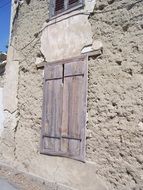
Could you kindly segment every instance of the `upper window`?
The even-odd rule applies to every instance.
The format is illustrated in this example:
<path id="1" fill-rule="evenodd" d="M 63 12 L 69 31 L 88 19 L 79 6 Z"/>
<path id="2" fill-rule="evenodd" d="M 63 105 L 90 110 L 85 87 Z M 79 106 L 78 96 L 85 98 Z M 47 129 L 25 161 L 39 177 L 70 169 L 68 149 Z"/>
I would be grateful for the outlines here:
<path id="1" fill-rule="evenodd" d="M 83 6 L 83 0 L 50 0 L 50 18 L 56 16 L 56 15 L 60 15 L 61 13 L 65 13 L 79 8 Z"/>

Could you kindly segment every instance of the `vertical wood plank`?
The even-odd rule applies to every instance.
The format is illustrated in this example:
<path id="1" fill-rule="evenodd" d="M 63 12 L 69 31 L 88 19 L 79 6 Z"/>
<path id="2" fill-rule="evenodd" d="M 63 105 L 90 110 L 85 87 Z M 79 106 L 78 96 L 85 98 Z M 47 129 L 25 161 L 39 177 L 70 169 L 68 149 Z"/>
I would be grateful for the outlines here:
<path id="1" fill-rule="evenodd" d="M 43 146 L 50 151 L 55 152 L 59 151 L 60 149 L 61 144 L 60 140 L 55 138 L 50 138 L 55 136 L 59 137 L 61 135 L 60 132 L 61 127 L 62 123 L 62 111 L 63 91 L 63 87 L 62 78 L 60 80 L 60 77 L 62 77 L 62 67 L 61 65 L 59 66 L 58 64 L 57 68 L 55 65 L 53 68 L 51 66 L 47 66 L 45 70 L 45 89 L 44 94 L 45 92 L 44 101 L 44 114 L 43 134 L 48 136 L 49 137 L 44 137 L 44 144 Z M 58 76 L 58 80 L 57 78 Z"/>
<path id="2" fill-rule="evenodd" d="M 62 65 L 52 65 L 54 66 L 50 65 L 45 65 L 45 77 L 44 75 L 45 79 L 46 80 L 59 79 L 63 77 L 62 71 L 63 71 Z"/>
<path id="3" fill-rule="evenodd" d="M 87 62 L 80 59 L 80 61 L 73 61 L 71 62 L 67 60 L 67 65 L 65 62 L 63 67 L 61 63 L 56 65 L 51 66 L 47 65 L 45 68 L 45 85 L 44 89 L 43 112 L 43 117 L 42 134 L 43 136 L 42 153 L 52 155 L 63 156 L 83 161 L 85 156 L 85 136 L 86 116 L 87 82 Z"/>
<path id="4" fill-rule="evenodd" d="M 65 77 L 68 76 L 77 75 L 81 75 L 85 74 L 86 70 L 86 65 L 84 61 L 80 61 L 78 62 L 74 62 L 66 64 L 65 65 L 65 72 L 64 70 Z"/>
<path id="5" fill-rule="evenodd" d="M 70 157 L 77 158 L 83 160 L 84 160 L 85 140 L 85 135 L 86 115 L 86 88 L 87 72 L 86 63 L 80 62 L 78 62 L 73 64 L 74 63 L 65 64 L 64 79 L 64 86 L 63 95 L 64 99 L 63 106 L 63 110 L 62 129 L 63 133 L 61 134 L 71 137 L 76 138 L 82 140 L 68 139 L 63 139 L 62 142 L 62 147 L 66 152 L 67 150 L 67 155 Z"/>
<path id="6" fill-rule="evenodd" d="M 63 94 L 64 92 L 64 97 L 66 97 L 66 103 L 62 105 L 64 106 L 63 110 L 63 119 L 64 123 L 62 123 L 62 128 L 64 132 L 64 133 L 61 134 L 72 138 L 82 139 L 81 132 L 82 123 L 81 118 L 83 114 L 83 77 L 81 76 L 72 76 L 74 77 L 69 77 L 65 78 L 64 83 L 64 89 Z M 67 143 L 67 139 L 65 139 L 65 143 L 61 145 L 63 145 L 70 157 L 71 156 L 79 156 L 81 147 L 80 146 L 81 142 L 82 141 L 78 140 L 69 139 Z"/>
<path id="7" fill-rule="evenodd" d="M 64 79 L 63 94 L 63 104 L 62 111 L 63 109 L 62 118 L 62 125 L 61 132 L 61 136 L 68 136 L 68 130 L 69 114 L 68 110 L 69 104 L 69 99 L 68 86 Z M 61 143 L 61 150 L 62 152 L 67 154 L 69 145 L 68 146 L 69 142 L 68 144 L 68 139 L 62 138 Z"/>
<path id="8" fill-rule="evenodd" d="M 48 128 L 46 131 L 46 133 L 50 136 L 54 136 L 58 137 L 60 136 L 60 132 L 62 117 L 62 108 L 63 92 L 63 88 L 62 79 L 59 80 L 47 81 L 48 84 L 46 85 L 48 86 L 47 89 L 48 93 L 46 101 L 46 105 L 47 111 L 46 109 L 47 124 Z M 60 143 L 58 139 L 49 138 L 49 142 L 52 150 L 57 151 L 60 149 Z"/>

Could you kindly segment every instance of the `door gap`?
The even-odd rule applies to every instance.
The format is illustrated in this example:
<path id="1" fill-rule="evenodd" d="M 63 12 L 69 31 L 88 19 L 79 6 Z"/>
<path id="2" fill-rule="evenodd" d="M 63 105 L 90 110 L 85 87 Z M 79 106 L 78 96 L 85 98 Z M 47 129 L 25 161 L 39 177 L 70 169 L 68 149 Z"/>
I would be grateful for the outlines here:
<path id="1" fill-rule="evenodd" d="M 62 82 L 64 85 L 64 74 L 65 70 L 64 72 L 65 66 L 63 63 L 62 67 L 63 65 L 63 69 L 62 78 Z"/>

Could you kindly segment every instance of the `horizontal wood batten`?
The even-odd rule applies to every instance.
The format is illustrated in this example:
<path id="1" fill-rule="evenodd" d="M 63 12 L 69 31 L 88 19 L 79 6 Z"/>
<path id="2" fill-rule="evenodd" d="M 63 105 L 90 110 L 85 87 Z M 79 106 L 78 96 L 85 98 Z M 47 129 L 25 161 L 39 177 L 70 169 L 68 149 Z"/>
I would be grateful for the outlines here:
<path id="1" fill-rule="evenodd" d="M 73 57 L 75 58 L 65 59 L 59 60 L 51 62 L 48 62 L 44 65 L 46 66 L 47 65 L 51 65 L 56 64 L 54 65 L 59 64 L 57 65 L 62 64 L 66 64 L 75 62 L 84 61 L 86 57 L 86 55 L 80 55 L 82 56 Z"/>
<path id="2" fill-rule="evenodd" d="M 77 140 L 81 141 L 83 139 L 74 137 L 64 136 L 55 136 L 43 135 L 43 138 L 47 137 L 48 138 L 54 138 L 58 139 L 65 138 L 66 139 Z"/>
<path id="3" fill-rule="evenodd" d="M 75 160 L 80 161 L 84 163 L 85 163 L 85 159 L 84 158 L 82 159 L 83 158 L 79 159 L 79 157 L 72 156 L 74 157 L 70 156 L 72 155 L 67 155 L 62 152 L 59 154 L 58 154 L 54 152 L 48 152 L 48 148 L 46 152 L 46 149 L 43 150 L 42 151 L 41 149 L 40 154 L 51 156 L 64 157 L 66 158 Z"/>
<path id="4" fill-rule="evenodd" d="M 80 76 L 84 77 L 84 74 L 76 74 L 74 75 L 70 75 L 66 76 L 65 74 L 64 78 L 73 77 Z M 56 80 L 64 79 L 61 77 L 57 78 L 53 78 L 49 79 L 48 78 L 44 79 L 47 81 Z"/>

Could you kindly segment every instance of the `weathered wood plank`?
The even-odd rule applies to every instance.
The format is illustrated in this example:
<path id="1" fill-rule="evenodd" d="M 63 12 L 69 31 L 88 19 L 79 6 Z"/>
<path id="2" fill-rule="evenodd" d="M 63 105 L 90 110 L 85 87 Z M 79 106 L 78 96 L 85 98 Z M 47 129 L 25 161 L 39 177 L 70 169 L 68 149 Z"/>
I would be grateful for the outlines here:
<path id="1" fill-rule="evenodd" d="M 50 81 L 45 82 L 47 83 L 47 91 L 48 91 L 46 99 L 46 123 L 45 134 L 47 134 L 50 136 L 60 136 L 60 130 L 62 122 L 62 109 L 63 92 L 63 88 L 62 79 L 58 80 Z M 60 141 L 56 139 L 49 138 L 48 140 L 50 148 L 51 149 L 57 151 L 60 149 Z"/>
<path id="2" fill-rule="evenodd" d="M 66 147 L 67 151 L 67 155 L 74 157 L 77 156 L 80 158 L 82 154 L 82 148 L 83 138 L 84 138 L 81 133 L 83 123 L 82 118 L 83 120 L 83 114 L 85 118 L 86 116 L 84 113 L 84 89 L 84 77 L 82 76 L 72 76 L 74 77 L 69 77 L 64 79 L 64 95 L 66 98 L 66 102 L 64 106 L 65 106 L 63 110 L 68 110 L 63 112 L 63 120 L 66 121 L 65 125 L 62 125 L 62 127 L 69 137 L 73 137 L 79 139 L 81 139 L 81 141 L 72 139 L 66 140 L 65 139 L 64 147 Z M 71 64 L 69 69 L 70 71 L 71 69 Z M 84 128 L 85 130 L 85 126 L 84 124 Z"/>
<path id="3" fill-rule="evenodd" d="M 84 76 L 86 66 L 85 68 L 85 65 L 83 61 L 78 61 L 80 62 L 69 63 L 65 65 L 64 76 L 66 77 L 70 76 L 68 77 L 73 76 L 78 76 L 79 75 Z"/>
<path id="4" fill-rule="evenodd" d="M 52 65 L 46 65 L 45 68 L 45 80 L 46 80 L 61 79 L 63 76 L 63 70 L 62 65 L 56 65 L 50 66 Z"/>
<path id="5" fill-rule="evenodd" d="M 50 66 L 57 65 L 61 65 L 71 63 L 76 63 L 80 61 L 84 62 L 86 58 L 86 55 L 80 55 L 82 56 L 78 56 L 73 58 L 60 60 L 51 62 L 47 62 L 46 66 L 47 65 L 52 65 Z"/>
<path id="6" fill-rule="evenodd" d="M 71 60 L 65 60 L 68 62 L 60 62 L 58 65 L 54 64 L 50 66 L 46 64 L 45 71 L 45 81 L 43 106 L 42 139 L 41 148 L 41 153 L 51 155 L 63 156 L 83 161 L 85 154 L 85 137 L 86 115 L 86 108 L 87 86 L 87 63 L 85 60 L 85 56 Z M 61 63 L 65 64 L 64 67 Z"/>
<path id="7" fill-rule="evenodd" d="M 44 94 L 43 105 L 43 117 L 42 132 L 44 137 L 44 135 L 55 136 L 61 136 L 60 131 L 62 119 L 62 110 L 61 110 L 63 98 L 63 87 L 62 78 L 57 80 L 53 80 L 55 79 L 53 78 L 62 77 L 63 74 L 62 67 L 63 66 L 59 65 L 53 67 L 49 66 L 46 67 L 45 70 Z M 59 139 L 56 139 L 45 137 L 43 139 L 43 146 L 44 148 L 49 150 L 50 151 L 59 151 L 60 149 L 61 144 Z M 46 80 L 48 79 L 54 79 L 52 80 Z"/>
<path id="8" fill-rule="evenodd" d="M 69 112 L 68 114 L 69 100 L 68 102 L 69 97 L 68 90 L 68 86 L 65 82 L 64 80 L 63 93 L 63 100 L 62 111 L 63 109 L 62 118 L 62 122 L 61 135 L 64 136 L 68 136 L 68 121 L 69 123 L 68 118 Z M 61 151 L 67 154 L 68 150 L 68 144 L 69 140 L 64 138 L 62 138 L 61 147 Z"/>

